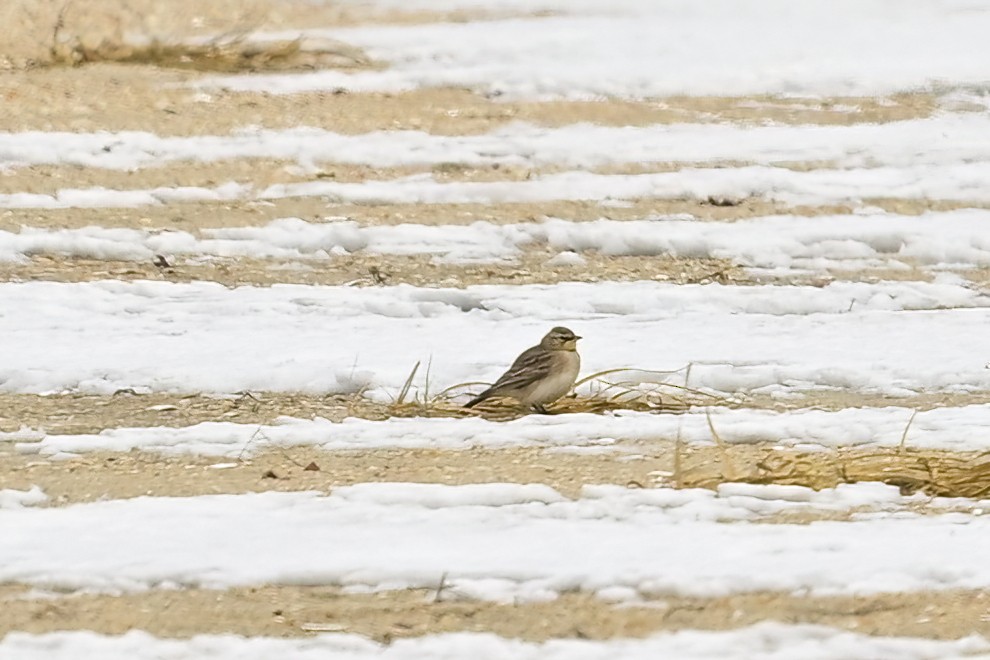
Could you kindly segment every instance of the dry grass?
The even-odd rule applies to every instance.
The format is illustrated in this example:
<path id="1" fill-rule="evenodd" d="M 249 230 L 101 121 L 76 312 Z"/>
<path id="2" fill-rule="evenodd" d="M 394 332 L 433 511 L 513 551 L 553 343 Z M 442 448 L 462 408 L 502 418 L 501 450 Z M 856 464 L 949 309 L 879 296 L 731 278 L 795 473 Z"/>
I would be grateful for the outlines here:
<path id="1" fill-rule="evenodd" d="M 741 402 L 662 380 L 691 370 L 690 365 L 682 370 L 663 371 L 623 368 L 600 371 L 577 381 L 575 389 L 586 385 L 590 393 L 582 396 L 572 393 L 547 407 L 552 414 L 580 413 L 600 414 L 623 410 L 660 413 L 680 413 L 697 406 L 736 406 Z M 505 421 L 518 418 L 532 413 L 511 399 L 498 397 L 484 401 L 470 409 L 453 400 L 463 398 L 472 388 L 485 387 L 490 383 L 468 382 L 455 384 L 434 395 L 429 394 L 429 368 L 424 388 L 410 397 L 414 380 L 422 363 L 416 362 L 398 395 L 386 407 L 387 415 L 395 417 L 481 417 L 496 421 Z"/>
<path id="2" fill-rule="evenodd" d="M 990 452 L 957 452 L 941 450 L 873 447 L 810 452 L 778 447 L 748 445 L 744 446 L 730 446 L 719 452 L 695 448 L 686 450 L 674 481 L 678 486 L 712 488 L 729 481 L 759 484 L 799 485 L 816 489 L 829 488 L 845 483 L 880 482 L 899 487 L 904 494 L 922 492 L 932 496 L 983 498 L 990 497 Z"/>
<path id="3" fill-rule="evenodd" d="M 7 0 L 0 4 L 0 22 L 11 37 L 0 46 L 0 69 L 112 61 L 221 72 L 367 66 L 370 61 L 359 49 L 333 41 L 303 40 L 261 42 L 250 40 L 249 35 L 263 25 L 272 8 L 266 0 L 215 0 L 197 5 L 195 12 L 182 11 L 172 4 L 146 0 Z"/>
<path id="4" fill-rule="evenodd" d="M 803 451 L 771 445 L 730 445 L 723 441 L 709 414 L 708 423 L 714 445 L 713 449 L 687 448 L 678 440 L 674 447 L 674 470 L 668 485 L 686 488 L 697 487 L 714 488 L 725 482 L 764 484 L 800 485 L 816 489 L 829 488 L 843 483 L 880 482 L 897 486 L 906 494 L 922 492 L 935 496 L 981 498 L 990 497 L 990 452 L 961 452 L 907 448 L 905 444 L 914 416 L 907 422 L 899 446 L 892 448 L 848 448 L 829 451 Z M 568 395 L 548 408 L 552 414 L 585 413 L 599 414 L 623 410 L 660 413 L 681 413 L 700 406 L 739 406 L 741 402 L 669 382 L 670 378 L 682 373 L 686 384 L 690 377 L 690 364 L 683 369 L 666 372 L 635 369 L 615 369 L 598 372 L 577 381 L 575 388 L 586 384 L 592 393 L 587 396 Z M 419 393 L 409 396 L 419 367 L 418 362 L 410 373 L 398 397 L 382 411 L 389 417 L 481 417 L 495 421 L 508 421 L 531 413 L 509 399 L 491 399 L 469 409 L 454 401 L 471 388 L 489 385 L 481 382 L 459 383 L 430 397 L 428 385 Z M 644 377 L 654 377 L 657 382 L 643 382 Z"/>
<path id="5" fill-rule="evenodd" d="M 124 63 L 147 64 L 163 67 L 219 72 L 290 70 L 326 68 L 364 68 L 371 64 L 369 59 L 358 49 L 339 42 L 294 40 L 259 42 L 249 40 L 245 34 L 229 39 L 214 39 L 202 44 L 154 41 L 143 45 L 129 45 L 111 41 L 103 42 L 94 50 L 79 44 L 55 63 L 66 63 L 111 61 Z"/>

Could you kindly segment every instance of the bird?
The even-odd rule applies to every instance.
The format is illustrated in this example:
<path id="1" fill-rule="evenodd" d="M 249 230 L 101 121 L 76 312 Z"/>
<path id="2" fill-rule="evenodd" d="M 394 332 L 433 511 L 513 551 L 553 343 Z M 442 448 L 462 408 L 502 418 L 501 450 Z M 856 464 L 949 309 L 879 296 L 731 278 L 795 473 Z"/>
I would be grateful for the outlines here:
<path id="1" fill-rule="evenodd" d="M 524 405 L 540 413 L 547 414 L 545 405 L 554 402 L 568 392 L 574 384 L 580 369 L 580 357 L 576 350 L 577 341 L 582 338 L 567 328 L 558 326 L 551 329 L 542 339 L 538 345 L 530 348 L 521 353 L 506 372 L 491 386 L 468 402 L 465 407 L 470 408 L 492 397 L 503 396 L 514 398 Z"/>

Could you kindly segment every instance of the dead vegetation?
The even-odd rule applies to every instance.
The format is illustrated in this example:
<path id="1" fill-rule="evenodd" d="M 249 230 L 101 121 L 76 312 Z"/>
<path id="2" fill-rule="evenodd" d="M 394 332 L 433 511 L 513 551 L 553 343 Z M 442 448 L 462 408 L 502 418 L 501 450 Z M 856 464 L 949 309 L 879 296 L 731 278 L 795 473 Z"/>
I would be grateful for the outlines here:
<path id="1" fill-rule="evenodd" d="M 224 73 L 334 68 L 369 68 L 373 64 L 361 50 L 336 41 L 302 39 L 271 41 L 253 41 L 246 34 L 227 39 L 214 39 L 202 44 L 155 41 L 143 45 L 126 44 L 113 41 L 102 41 L 93 49 L 78 42 L 58 54 L 53 64 L 75 64 L 91 62 L 111 62 L 154 65 L 160 67 Z"/>
<path id="2" fill-rule="evenodd" d="M 880 482 L 899 487 L 904 494 L 922 492 L 930 496 L 982 498 L 990 497 L 990 452 L 960 452 L 928 449 L 871 447 L 859 448 L 843 448 L 827 451 L 803 451 L 785 447 L 748 445 L 724 447 L 724 451 L 694 447 L 685 449 L 679 472 L 671 475 L 671 481 L 678 486 L 714 488 L 727 481 L 760 484 L 800 485 L 818 490 L 846 483 Z"/>
<path id="3" fill-rule="evenodd" d="M 708 598 L 673 595 L 617 606 L 589 592 L 565 592 L 552 601 L 503 603 L 480 601 L 462 596 L 453 580 L 437 599 L 438 588 L 351 594 L 337 587 L 273 585 L 234 588 L 219 592 L 207 589 L 161 589 L 113 595 L 77 592 L 70 597 L 27 598 L 28 586 L 0 585 L 0 598 L 6 615 L 0 619 L 0 637 L 13 630 L 36 634 L 77 629 L 116 635 L 138 628 L 160 637 L 186 638 L 203 633 L 300 637 L 317 632 L 335 632 L 365 635 L 385 644 L 397 639 L 448 632 L 484 631 L 501 636 L 537 641 L 559 638 L 609 639 L 618 635 L 641 638 L 664 630 L 697 629 L 731 629 L 768 620 L 838 626 L 864 634 L 955 639 L 968 635 L 990 633 L 986 593 L 981 590 L 825 596 L 786 592 L 755 592 Z"/>
<path id="4" fill-rule="evenodd" d="M 177 11 L 171 3 L 157 3 L 152 0 L 12 0 L 0 6 L 0 20 L 11 37 L 0 50 L 0 63 L 6 68 L 72 65 L 97 62 L 148 64 L 160 67 L 219 72 L 367 67 L 372 63 L 359 49 L 333 40 L 255 40 L 251 35 L 265 23 L 273 8 L 263 0 L 219 0 L 201 4 L 195 12 Z"/>
<path id="5" fill-rule="evenodd" d="M 551 414 L 583 413 L 598 414 L 620 411 L 631 411 L 661 413 L 681 413 L 698 406 L 738 406 L 740 401 L 669 382 L 672 377 L 682 377 L 687 382 L 690 376 L 691 364 L 681 369 L 666 371 L 626 368 L 610 369 L 594 373 L 577 381 L 574 390 L 584 387 L 589 393 L 579 395 L 574 392 L 546 407 Z M 480 417 L 497 421 L 507 421 L 533 413 L 509 399 L 495 398 L 484 401 L 472 408 L 464 408 L 463 401 L 469 392 L 490 385 L 479 381 L 454 384 L 431 396 L 428 364 L 424 386 L 414 393 L 412 385 L 422 364 L 417 361 L 397 396 L 385 409 L 390 417 Z"/>

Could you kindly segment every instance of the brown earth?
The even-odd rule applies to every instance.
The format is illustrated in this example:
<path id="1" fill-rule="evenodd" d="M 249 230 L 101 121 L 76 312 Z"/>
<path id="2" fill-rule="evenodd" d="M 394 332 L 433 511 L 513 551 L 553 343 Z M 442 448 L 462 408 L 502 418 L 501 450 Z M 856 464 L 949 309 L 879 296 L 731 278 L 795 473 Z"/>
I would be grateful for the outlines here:
<path id="1" fill-rule="evenodd" d="M 793 207 L 777 202 L 752 198 L 729 204 L 719 200 L 675 199 L 642 199 L 616 205 L 608 205 L 595 201 L 508 202 L 489 204 L 340 204 L 320 197 L 312 196 L 259 201 L 239 200 L 216 202 L 189 202 L 133 208 L 0 209 L 0 229 L 17 231 L 22 227 L 53 229 L 68 229 L 92 226 L 195 231 L 210 228 L 260 226 L 279 218 L 296 217 L 312 221 L 320 221 L 327 218 L 355 220 L 363 225 L 377 226 L 410 223 L 431 225 L 450 224 L 468 224 L 481 220 L 499 224 L 539 221 L 547 217 L 561 218 L 574 221 L 639 219 L 685 213 L 701 220 L 730 220 L 786 213 L 808 216 L 849 212 L 852 206 Z M 931 205 L 916 201 L 914 214 L 925 212 Z M 963 202 L 946 202 L 945 209 L 965 207 Z M 899 202 L 901 208 L 912 208 L 909 202 Z"/>
<path id="2" fill-rule="evenodd" d="M 604 447 L 524 447 L 491 449 L 470 446 L 462 450 L 416 449 L 376 449 L 327 452 L 318 447 L 273 447 L 262 433 L 243 453 L 230 457 L 94 452 L 71 459 L 55 459 L 15 452 L 14 445 L 0 446 L 1 487 L 24 490 L 34 485 L 42 487 L 55 505 L 144 495 L 171 496 L 242 492 L 320 490 L 363 482 L 408 482 L 456 485 L 472 483 L 544 483 L 571 497 L 579 496 L 582 486 L 604 483 L 643 488 L 662 486 L 713 488 L 724 482 L 797 485 L 821 489 L 843 484 L 877 480 L 897 486 L 907 493 L 922 491 L 930 495 L 985 498 L 990 496 L 990 453 L 864 446 L 812 451 L 765 443 L 739 445 L 678 443 L 673 437 L 639 442 L 626 441 Z M 30 442 L 25 442 L 21 451 L 30 451 Z"/>
<path id="3" fill-rule="evenodd" d="M 626 101 L 620 100 L 531 102 L 490 100 L 466 90 L 432 89 L 398 93 L 347 93 L 321 92 L 286 95 L 225 91 L 201 82 L 208 79 L 194 72 L 124 64 L 92 64 L 81 67 L 20 71 L 0 75 L 0 94 L 5 111 L 0 120 L 0 131 L 92 131 L 146 130 L 161 135 L 223 135 L 248 125 L 271 129 L 310 126 L 353 135 L 378 130 L 420 130 L 435 134 L 458 135 L 485 133 L 511 121 L 556 126 L 585 122 L 621 126 L 691 122 L 800 123 L 843 124 L 900 120 L 927 117 L 937 108 L 937 98 L 926 94 L 899 95 L 889 99 L 839 98 L 811 103 L 756 97 L 674 97 L 656 101 Z"/>
<path id="4" fill-rule="evenodd" d="M 13 432 L 23 427 L 42 429 L 51 434 L 91 434 L 106 429 L 128 427 L 183 427 L 209 421 L 226 421 L 244 424 L 270 424 L 283 415 L 311 420 L 315 416 L 338 422 L 349 417 L 380 420 L 395 416 L 462 416 L 467 413 L 501 419 L 518 417 L 522 414 L 510 406 L 497 403 L 467 411 L 458 409 L 455 402 L 433 401 L 428 409 L 409 402 L 400 405 L 375 403 L 358 395 L 311 395 L 299 393 L 255 392 L 219 397 L 195 394 L 139 393 L 122 391 L 112 396 L 104 396 L 73 393 L 46 395 L 0 393 L 0 432 Z M 808 391 L 783 400 L 765 396 L 738 397 L 730 400 L 680 393 L 685 402 L 697 405 L 730 406 L 779 411 L 810 409 L 834 411 L 852 407 L 900 407 L 917 411 L 990 403 L 990 392 L 948 393 L 930 392 L 901 397 L 846 391 Z M 560 410 L 577 411 L 592 405 L 594 399 L 563 399 L 555 405 Z M 469 386 L 456 392 L 471 391 Z"/>
<path id="5" fill-rule="evenodd" d="M 209 162 L 177 161 L 131 170 L 85 168 L 78 165 L 36 165 L 12 168 L 0 176 L 0 194 L 25 193 L 53 195 L 66 188 L 80 189 L 97 188 L 136 190 L 183 186 L 212 188 L 222 183 L 233 182 L 251 186 L 259 192 L 272 185 L 327 180 L 342 183 L 359 183 L 370 180 L 393 180 L 410 176 L 428 174 L 439 183 L 464 182 L 478 183 L 523 181 L 573 171 L 573 166 L 561 164 L 511 165 L 497 163 L 479 166 L 450 162 L 433 165 L 415 165 L 387 167 L 333 162 L 331 154 L 326 154 L 326 161 L 320 160 L 315 171 L 305 170 L 292 161 L 257 158 L 223 159 Z M 656 161 L 602 165 L 585 170 L 602 175 L 632 175 L 666 173 L 690 169 L 745 167 L 754 163 L 741 161 L 716 161 L 712 162 L 664 161 L 659 153 Z M 836 168 L 833 162 L 787 161 L 772 163 L 775 167 L 797 171 Z M 714 199 L 723 207 L 740 206 L 746 199 Z"/>
<path id="6" fill-rule="evenodd" d="M 213 0 L 185 5 L 154 0 L 16 0 L 0 4 L 0 22 L 15 37 L 0 47 L 0 69 L 117 56 L 161 65 L 110 63 L 29 68 L 0 73 L 0 131 L 149 131 L 161 135 L 224 135 L 247 125 L 275 129 L 309 125 L 348 134 L 403 129 L 450 135 L 482 134 L 518 120 L 552 127 L 585 121 L 615 126 L 689 122 L 853 124 L 923 118 L 938 110 L 939 100 L 928 93 L 877 99 L 673 98 L 637 101 L 521 102 L 487 98 L 466 90 L 437 89 L 395 94 L 318 93 L 283 95 L 225 92 L 198 69 L 271 70 L 320 66 L 354 70 L 385 67 L 349 45 L 331 43 L 303 52 L 252 51 L 250 32 L 304 27 L 485 19 L 476 13 L 379 12 L 357 7 L 265 0 Z M 683 445 L 666 438 L 586 452 L 534 447 L 461 451 L 397 450 L 327 452 L 315 447 L 273 448 L 260 443 L 237 459 L 99 452 L 64 461 L 17 453 L 12 442 L 0 442 L 0 488 L 43 487 L 53 507 L 110 498 L 319 489 L 370 481 L 401 481 L 454 484 L 496 482 L 545 483 L 572 497 L 585 485 L 713 487 L 728 480 L 828 487 L 841 483 L 878 480 L 934 495 L 990 496 L 990 461 L 986 454 L 861 447 L 812 452 L 767 445 Z M 990 635 L 990 611 L 982 591 L 825 598 L 771 593 L 708 599 L 665 598 L 628 607 L 612 605 L 589 594 L 566 594 L 554 602 L 505 605 L 461 600 L 454 585 L 438 590 L 349 596 L 329 587 L 263 586 L 219 592 L 193 589 L 113 596 L 82 594 L 37 597 L 18 585 L 0 585 L 0 638 L 7 632 L 85 629 L 114 634 L 138 627 L 166 637 L 216 632 L 279 636 L 304 635 L 320 628 L 367 634 L 378 640 L 446 631 L 476 630 L 535 640 L 563 637 L 615 638 L 683 628 L 725 629 L 771 619 L 846 627 L 861 633 L 953 638 L 973 633 Z M 333 266 L 223 259 L 197 265 L 181 259 L 169 270 L 146 264 L 43 257 L 0 267 L 0 280 L 207 279 L 230 285 L 285 282 L 371 285 L 406 282 L 430 286 L 584 280 L 755 281 L 737 268 L 721 261 L 584 255 L 589 263 L 577 270 L 542 266 L 551 253 L 542 248 L 524 252 L 517 263 L 472 266 L 432 264 L 428 257 L 382 257 L 359 254 L 333 260 Z M 619 208 L 586 201 L 481 205 L 340 205 L 315 197 L 260 202 L 183 203 L 132 209 L 1 210 L 0 229 L 106 227 L 199 231 L 214 227 L 258 226 L 287 215 L 316 221 L 338 215 L 366 225 L 529 222 L 551 217 L 622 220 L 678 213 L 725 221 L 782 213 L 813 215 L 850 212 L 854 204 L 796 208 L 763 200 L 637 200 Z M 237 398 L 120 393 L 113 397 L 0 395 L 0 430 L 13 431 L 24 425 L 57 433 L 93 433 L 120 426 L 183 426 L 211 420 L 264 425 L 283 415 L 333 419 L 423 414 L 416 406 L 379 406 L 358 398 L 255 393 Z M 282 162 L 260 159 L 212 164 L 179 163 L 132 173 L 55 166 L 0 172 L 0 192 L 44 192 L 95 186 L 123 189 L 181 185 L 215 186 L 232 180 L 260 186 L 310 177 L 352 182 L 398 176 L 414 171 L 324 164 L 319 175 L 296 175 Z M 990 395 L 928 393 L 896 399 L 852 393 L 815 393 L 788 402 L 752 396 L 744 405 L 772 409 L 897 405 L 918 409 L 989 402 Z M 424 169 L 445 180 L 499 180 L 528 176 L 529 169 L 442 166 Z M 863 200 L 892 212 L 910 214 L 972 206 L 963 201 Z M 832 274 L 848 279 L 892 278 L 929 279 L 929 272 L 918 270 Z M 216 52 L 181 47 L 188 38 L 214 36 L 227 33 Z M 123 43 L 125 31 L 159 43 L 144 50 Z M 765 522 L 807 522 L 841 513 L 779 517 Z M 664 164 L 626 166 L 609 171 L 648 171 L 672 167 Z M 990 282 L 987 268 L 969 274 L 979 284 Z M 806 169 L 822 163 L 789 163 Z M 918 513 L 936 510 L 919 502 Z M 427 414 L 454 414 L 438 407 Z"/>
<path id="7" fill-rule="evenodd" d="M 936 274 L 921 267 L 863 269 L 851 271 L 835 270 L 820 274 L 758 274 L 722 259 L 696 259 L 663 255 L 644 257 L 603 255 L 596 252 L 582 252 L 583 265 L 553 265 L 548 262 L 559 254 L 551 249 L 525 249 L 509 260 L 468 264 L 452 263 L 426 255 L 387 255 L 358 252 L 326 259 L 303 259 L 295 261 L 164 256 L 165 262 L 148 259 L 140 262 L 103 260 L 53 256 L 38 256 L 24 262 L 0 263 L 0 282 L 49 281 L 63 282 L 160 280 L 174 282 L 210 281 L 229 286 L 292 284 L 366 286 L 407 284 L 425 287 L 461 287 L 485 284 L 553 284 L 565 282 L 627 282 L 648 280 L 680 284 L 791 285 L 823 287 L 834 281 L 868 282 L 891 281 L 928 282 Z M 972 281 L 977 288 L 990 286 L 990 269 L 943 270 L 939 273 L 953 272 Z"/>
<path id="8" fill-rule="evenodd" d="M 466 265 L 436 261 L 427 255 L 417 257 L 358 253 L 325 260 L 283 262 L 252 259 L 171 259 L 168 267 L 156 266 L 150 259 L 144 262 L 124 262 L 38 257 L 25 264 L 0 263 L 0 283 L 33 280 L 75 282 L 111 279 L 124 281 L 158 279 L 175 282 L 212 281 L 227 286 L 289 284 L 307 284 L 365 286 L 403 284 L 430 287 L 461 287 L 479 284 L 549 284 L 571 281 L 586 282 L 651 280 L 678 283 L 702 283 L 744 284 L 756 281 L 743 270 L 723 260 L 667 257 L 608 257 L 597 254 L 584 254 L 585 264 L 578 266 L 549 266 L 546 262 L 558 253 L 546 250 L 527 250 L 512 261 Z"/>
<path id="9" fill-rule="evenodd" d="M 167 58 L 145 59 L 147 55 L 161 55 L 164 48 L 185 48 L 187 59 L 200 52 L 190 46 L 204 40 L 227 45 L 249 41 L 253 32 L 274 31 L 320 27 L 345 27 L 367 23 L 390 24 L 413 24 L 447 21 L 459 22 L 530 14 L 505 12 L 481 12 L 458 10 L 445 12 L 416 10 L 412 11 L 356 5 L 342 6 L 337 3 L 315 3 L 302 0 L 218 0 L 181 6 L 174 2 L 164 5 L 153 0 L 9 0 L 0 7 L 0 22 L 10 31 L 0 50 L 0 70 L 44 66 L 61 66 L 101 60 L 151 61 L 161 64 L 180 64 Z M 272 64 L 263 57 L 260 62 L 244 62 L 244 66 Z"/>
<path id="10" fill-rule="evenodd" d="M 643 637 L 660 631 L 693 628 L 716 630 L 732 629 L 768 620 L 834 626 L 863 634 L 954 639 L 973 634 L 990 635 L 990 605 L 983 591 L 951 591 L 916 594 L 887 594 L 865 597 L 817 597 L 775 593 L 742 594 L 719 598 L 670 597 L 626 605 L 614 605 L 587 594 L 565 594 L 550 602 L 505 604 L 460 600 L 454 584 L 439 590 L 414 590 L 368 594 L 346 594 L 329 587 L 264 586 L 217 591 L 194 589 L 176 591 L 162 590 L 116 596 L 82 594 L 50 598 L 31 598 L 22 586 L 0 586 L 0 600 L 5 614 L 0 619 L 0 637 L 13 630 L 35 633 L 81 629 L 116 635 L 137 628 L 158 636 L 187 638 L 197 634 L 216 633 L 293 637 L 325 632 L 358 633 L 386 643 L 392 639 L 447 632 L 490 632 L 506 637 L 537 641 L 559 638 L 611 639 L 617 637 Z"/>

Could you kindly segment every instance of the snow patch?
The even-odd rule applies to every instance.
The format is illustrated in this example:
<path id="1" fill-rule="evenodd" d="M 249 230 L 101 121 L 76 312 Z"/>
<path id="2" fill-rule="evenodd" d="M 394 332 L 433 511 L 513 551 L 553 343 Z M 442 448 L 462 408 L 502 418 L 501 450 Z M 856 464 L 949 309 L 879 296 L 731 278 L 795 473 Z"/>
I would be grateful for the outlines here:
<path id="1" fill-rule="evenodd" d="M 985 37 L 990 28 L 990 11 L 980 3 L 918 1 L 906 4 L 889 0 L 814 0 L 795 5 L 785 0 L 717 0 L 701 3 L 684 0 L 667 0 L 663 2 L 579 3 L 553 2 L 555 15 L 530 18 L 303 31 L 304 36 L 336 39 L 365 49 L 371 58 L 390 64 L 385 70 L 352 72 L 330 70 L 299 74 L 219 76 L 199 83 L 200 87 L 285 93 L 340 89 L 357 92 L 409 90 L 426 87 L 467 87 L 494 97 L 525 98 L 635 98 L 680 95 L 742 96 L 768 94 L 791 95 L 871 96 L 923 88 L 986 84 L 987 75 L 981 64 L 990 54 Z M 274 38 L 293 38 L 298 32 L 270 35 Z"/>
<path id="2" fill-rule="evenodd" d="M 137 658 L 167 658 L 171 660 L 269 660 L 275 657 L 297 660 L 405 660 L 472 658 L 491 660 L 653 660 L 667 657 L 682 660 L 778 660 L 783 657 L 813 657 L 817 660 L 873 660 L 880 657 L 908 660 L 930 660 L 968 657 L 989 651 L 990 642 L 979 636 L 943 641 L 921 638 L 873 636 L 822 626 L 767 622 L 744 628 L 721 632 L 685 630 L 639 639 L 617 639 L 606 641 L 559 639 L 536 643 L 478 633 L 445 634 L 393 640 L 384 645 L 353 634 L 325 634 L 301 639 L 215 635 L 198 635 L 186 640 L 156 638 L 142 631 L 130 631 L 117 637 L 82 631 L 35 634 L 11 632 L 0 643 L 0 655 L 21 660 L 133 660 Z"/>
<path id="3" fill-rule="evenodd" d="M 544 599 L 569 590 L 596 592 L 619 587 L 642 596 L 682 595 L 710 596 L 763 591 L 805 591 L 812 594 L 860 594 L 937 589 L 984 589 L 990 586 L 990 570 L 981 554 L 953 552 L 960 547 L 977 547 L 990 530 L 990 518 L 960 513 L 921 515 L 906 511 L 849 522 L 815 522 L 808 524 L 750 524 L 771 513 L 845 506 L 838 491 L 782 500 L 739 494 L 724 497 L 707 490 L 597 488 L 580 500 L 565 500 L 543 487 L 507 484 L 472 487 L 378 483 L 334 490 L 328 497 L 313 493 L 274 493 L 166 498 L 145 497 L 43 509 L 0 510 L 0 580 L 45 588 L 131 591 L 170 586 L 222 588 L 260 584 L 337 585 L 357 589 L 435 588 L 443 574 L 451 595 L 500 600 Z M 876 501 L 891 511 L 892 487 L 863 491 L 849 485 L 852 501 Z M 892 510 L 910 502 L 898 497 Z"/>
<path id="4" fill-rule="evenodd" d="M 0 489 L 0 509 L 17 509 L 25 507 L 34 506 L 45 502 L 49 499 L 39 486 L 35 485 L 28 490 L 24 491 L 13 489 Z"/>
<path id="5" fill-rule="evenodd" d="M 317 446 L 326 451 L 390 448 L 428 448 L 466 450 L 476 447 L 548 446 L 571 450 L 590 446 L 601 452 L 615 453 L 618 449 L 601 446 L 604 440 L 614 444 L 615 439 L 644 442 L 672 441 L 679 436 L 683 442 L 709 444 L 713 441 L 708 424 L 709 412 L 721 440 L 733 444 L 768 443 L 799 447 L 899 446 L 909 420 L 915 415 L 905 442 L 905 446 L 962 451 L 986 449 L 986 428 L 990 421 L 990 404 L 935 409 L 916 413 L 907 407 L 848 408 L 833 412 L 807 409 L 782 412 L 748 409 L 717 409 L 673 415 L 626 412 L 614 415 L 570 414 L 547 416 L 532 415 L 508 422 L 494 422 L 477 418 L 394 418 L 378 421 L 350 418 L 336 424 L 320 417 L 313 420 L 282 418 L 274 425 L 245 425 L 228 422 L 208 422 L 186 427 L 167 427 L 107 429 L 97 434 L 67 435 L 48 434 L 37 440 L 15 444 L 19 452 L 52 455 L 105 451 L 127 452 L 135 449 L 172 454 L 198 454 L 222 456 L 243 456 L 275 447 Z M 777 498 L 790 497 L 788 489 L 769 491 Z M 726 494 L 745 494 L 745 487 L 735 486 Z"/>
<path id="6" fill-rule="evenodd" d="M 436 289 L 407 286 L 363 288 L 290 285 L 227 288 L 215 283 L 124 282 L 108 281 L 84 283 L 29 282 L 0 284 L 0 391 L 31 393 L 70 391 L 111 394 L 119 390 L 226 393 L 245 391 L 359 392 L 384 402 L 399 391 L 415 361 L 432 360 L 433 391 L 457 383 L 496 379 L 522 350 L 535 344 L 551 326 L 567 325 L 580 334 L 584 373 L 623 367 L 673 371 L 692 363 L 690 387 L 728 392 L 778 392 L 828 387 L 889 392 L 990 390 L 990 371 L 983 368 L 990 348 L 984 341 L 990 298 L 956 283 L 834 283 L 825 287 L 686 285 L 647 282 L 468 287 L 464 289 Z M 658 376 L 641 371 L 626 376 L 651 383 Z M 683 385 L 682 371 L 664 377 Z"/>
<path id="7" fill-rule="evenodd" d="M 553 128 L 515 122 L 478 135 L 432 135 L 423 131 L 395 130 L 349 135 L 306 126 L 283 130 L 243 129 L 230 135 L 162 136 L 144 132 L 46 132 L 0 133 L 0 168 L 40 165 L 65 165 L 129 171 L 176 162 L 212 162 L 237 159 L 262 158 L 295 162 L 306 171 L 317 170 L 320 163 L 348 163 L 382 167 L 436 166 L 453 163 L 482 168 L 497 164 L 524 167 L 556 166 L 583 169 L 626 163 L 708 163 L 737 162 L 766 165 L 803 161 L 826 162 L 837 168 L 858 167 L 931 165 L 990 160 L 990 117 L 982 113 L 960 114 L 943 113 L 927 118 L 877 124 L 833 125 L 800 125 L 664 124 L 616 127 L 582 123 Z M 928 145 L 919 151 L 916 144 Z"/>

